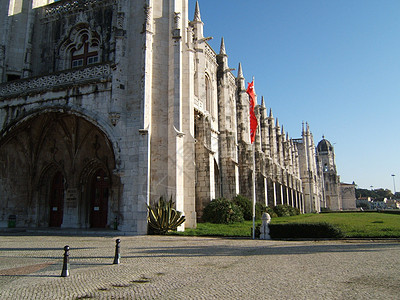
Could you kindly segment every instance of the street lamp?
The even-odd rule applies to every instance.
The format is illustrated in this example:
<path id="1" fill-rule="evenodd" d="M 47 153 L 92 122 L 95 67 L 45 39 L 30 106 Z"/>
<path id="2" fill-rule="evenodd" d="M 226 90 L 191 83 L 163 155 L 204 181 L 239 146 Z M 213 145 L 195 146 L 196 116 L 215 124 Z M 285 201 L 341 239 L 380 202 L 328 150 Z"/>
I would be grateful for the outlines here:
<path id="1" fill-rule="evenodd" d="M 390 175 L 393 177 L 394 192 L 393 194 L 395 195 L 396 194 L 395 181 L 395 174 Z"/>

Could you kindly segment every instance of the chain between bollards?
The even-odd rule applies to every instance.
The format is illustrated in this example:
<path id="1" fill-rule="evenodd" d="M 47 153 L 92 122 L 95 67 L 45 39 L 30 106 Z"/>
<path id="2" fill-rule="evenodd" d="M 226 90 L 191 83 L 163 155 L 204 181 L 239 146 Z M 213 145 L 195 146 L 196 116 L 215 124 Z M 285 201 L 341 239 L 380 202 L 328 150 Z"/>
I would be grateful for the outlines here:
<path id="1" fill-rule="evenodd" d="M 116 239 L 115 254 L 114 260 L 113 264 L 119 264 L 120 262 L 120 239 Z"/>
<path id="2" fill-rule="evenodd" d="M 68 245 L 67 244 L 64 248 L 64 252 L 63 267 L 61 275 L 61 277 L 68 277 L 69 275 L 69 249 L 70 249 Z"/>

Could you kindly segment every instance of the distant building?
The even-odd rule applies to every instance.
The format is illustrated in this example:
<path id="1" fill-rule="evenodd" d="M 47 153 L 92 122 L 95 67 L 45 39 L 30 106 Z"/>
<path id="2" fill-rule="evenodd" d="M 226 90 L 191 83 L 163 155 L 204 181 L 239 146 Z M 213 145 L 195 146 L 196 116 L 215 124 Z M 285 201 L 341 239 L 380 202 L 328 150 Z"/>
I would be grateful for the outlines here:
<path id="1" fill-rule="evenodd" d="M 361 197 L 357 199 L 356 200 L 356 208 L 363 209 L 363 210 L 367 210 L 372 209 L 372 201 L 371 197 Z"/>
<path id="2" fill-rule="evenodd" d="M 342 206 L 343 210 L 355 210 L 356 208 L 355 188 L 355 184 L 340 183 L 340 187 L 342 202 Z"/>
<path id="3" fill-rule="evenodd" d="M 385 199 L 384 201 L 386 204 L 387 208 L 392 209 L 400 209 L 400 202 L 399 200 L 391 199 Z"/>
<path id="4" fill-rule="evenodd" d="M 340 177 L 337 173 L 334 149 L 330 142 L 324 138 L 318 143 L 317 152 L 318 161 L 322 170 L 325 203 L 325 207 L 331 210 L 355 210 L 356 208 L 355 184 L 340 183 Z"/>

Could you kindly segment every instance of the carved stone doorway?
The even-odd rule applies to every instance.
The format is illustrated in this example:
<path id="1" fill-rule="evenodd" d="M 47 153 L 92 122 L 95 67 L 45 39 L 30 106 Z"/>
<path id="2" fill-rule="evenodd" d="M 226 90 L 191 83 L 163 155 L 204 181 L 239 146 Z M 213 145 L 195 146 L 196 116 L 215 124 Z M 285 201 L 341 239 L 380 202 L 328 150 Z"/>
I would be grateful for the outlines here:
<path id="1" fill-rule="evenodd" d="M 63 221 L 64 199 L 64 177 L 61 172 L 57 172 L 54 176 L 52 181 L 50 198 L 49 205 L 50 203 L 50 208 L 49 227 L 60 227 Z"/>
<path id="2" fill-rule="evenodd" d="M 110 184 L 110 179 L 102 169 L 99 169 L 94 175 L 92 179 L 91 193 L 90 216 L 90 226 L 93 228 L 105 228 L 107 224 L 108 210 L 108 200 Z"/>

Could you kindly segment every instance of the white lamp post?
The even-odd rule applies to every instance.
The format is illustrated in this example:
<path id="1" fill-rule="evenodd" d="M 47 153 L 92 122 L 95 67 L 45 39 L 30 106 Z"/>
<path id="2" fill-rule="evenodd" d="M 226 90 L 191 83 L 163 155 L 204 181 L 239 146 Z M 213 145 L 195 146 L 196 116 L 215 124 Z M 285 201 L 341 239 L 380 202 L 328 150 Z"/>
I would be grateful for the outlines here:
<path id="1" fill-rule="evenodd" d="M 395 181 L 395 174 L 390 175 L 393 177 L 394 193 L 393 191 L 394 196 L 396 194 Z"/>

